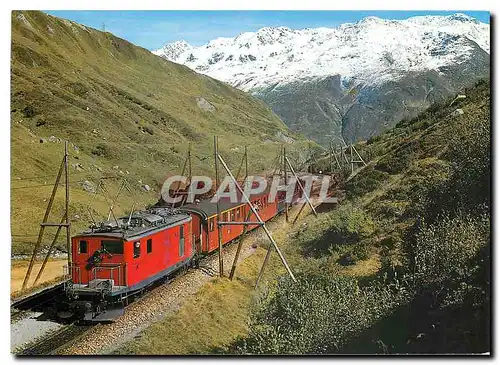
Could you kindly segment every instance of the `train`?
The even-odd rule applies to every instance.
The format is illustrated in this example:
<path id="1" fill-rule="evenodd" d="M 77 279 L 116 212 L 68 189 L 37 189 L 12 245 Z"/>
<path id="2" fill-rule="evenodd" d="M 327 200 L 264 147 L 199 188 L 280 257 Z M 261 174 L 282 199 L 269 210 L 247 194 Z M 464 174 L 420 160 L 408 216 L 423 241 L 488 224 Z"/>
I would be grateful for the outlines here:
<path id="1" fill-rule="evenodd" d="M 62 320 L 73 320 L 77 318 L 92 322 L 111 321 L 123 315 L 128 302 L 141 295 L 151 287 L 180 272 L 196 266 L 202 257 L 209 255 L 218 249 L 218 230 L 221 229 L 222 244 L 225 245 L 238 239 L 244 232 L 244 225 L 217 225 L 217 205 L 210 197 L 174 208 L 160 202 L 148 209 L 133 212 L 126 216 L 92 225 L 89 229 L 71 238 L 72 261 L 67 270 L 68 278 L 64 284 L 64 294 L 56 303 L 57 317 Z M 249 199 L 263 221 L 267 221 L 284 211 L 286 204 L 286 192 L 279 189 L 275 200 L 269 198 L 271 190 L 267 189 L 261 193 L 249 195 Z M 221 222 L 257 222 L 257 218 L 245 201 L 232 202 L 227 198 L 220 198 L 219 205 Z M 290 204 L 296 204 L 302 196 L 297 184 Z M 259 225 L 247 225 L 247 232 L 256 229 Z"/>

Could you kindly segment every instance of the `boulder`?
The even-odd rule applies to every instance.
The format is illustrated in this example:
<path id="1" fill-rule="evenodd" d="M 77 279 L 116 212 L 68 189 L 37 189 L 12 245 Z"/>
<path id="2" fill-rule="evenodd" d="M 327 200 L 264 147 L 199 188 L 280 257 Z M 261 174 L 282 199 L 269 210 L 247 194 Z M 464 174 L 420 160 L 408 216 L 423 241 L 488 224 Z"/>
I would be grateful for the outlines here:
<path id="1" fill-rule="evenodd" d="M 72 164 L 72 167 L 77 171 L 83 171 L 84 169 L 84 167 L 79 163 L 74 163 L 76 164 Z"/>
<path id="2" fill-rule="evenodd" d="M 85 180 L 81 185 L 83 189 L 84 190 L 91 193 L 95 193 L 95 188 L 94 184 L 87 180 Z"/>
<path id="3" fill-rule="evenodd" d="M 198 107 L 202 110 L 211 112 L 215 111 L 215 107 L 212 104 L 202 97 L 197 97 L 196 100 Z"/>

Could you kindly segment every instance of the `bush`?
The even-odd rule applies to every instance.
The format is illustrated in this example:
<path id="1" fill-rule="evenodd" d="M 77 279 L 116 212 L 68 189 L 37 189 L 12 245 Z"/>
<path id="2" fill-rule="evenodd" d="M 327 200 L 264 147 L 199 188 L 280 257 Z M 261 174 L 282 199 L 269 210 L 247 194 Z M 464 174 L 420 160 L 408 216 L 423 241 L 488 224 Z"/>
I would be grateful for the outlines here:
<path id="1" fill-rule="evenodd" d="M 305 231 L 300 231 L 296 238 L 303 247 L 303 253 L 308 256 L 320 257 L 339 250 L 343 252 L 343 246 L 357 243 L 371 236 L 375 230 L 375 225 L 370 216 L 365 213 L 361 208 L 346 204 L 338 209 L 329 213 L 323 222 L 320 222 L 321 227 L 313 227 L 316 231 L 312 232 L 311 227 L 307 227 Z M 318 229 L 323 231 L 318 233 Z"/>
<path id="2" fill-rule="evenodd" d="M 329 278 L 312 275 L 297 276 L 298 282 L 294 284 L 289 278 L 282 278 L 279 282 L 276 291 L 264 294 L 261 298 L 258 307 L 250 322 L 250 332 L 248 338 L 240 338 L 230 347 L 229 352 L 240 354 L 322 354 L 339 352 L 346 343 L 392 311 L 400 302 L 399 296 L 380 285 L 375 285 L 368 287 L 360 287 L 354 278 L 342 277 Z"/>
<path id="3" fill-rule="evenodd" d="M 491 130 L 490 121 L 484 117 L 480 119 L 467 119 L 457 127 L 452 136 L 445 157 L 450 163 L 449 178 L 430 185 L 423 204 L 422 213 L 426 220 L 431 223 L 436 220 L 438 216 L 444 212 L 449 215 L 453 215 L 460 211 L 465 211 L 478 214 L 489 213 L 491 205 L 491 152 L 490 148 L 491 136 Z"/>
<path id="4" fill-rule="evenodd" d="M 28 118 L 32 118 L 36 114 L 35 109 L 31 106 L 27 106 L 23 109 L 23 113 L 24 117 Z"/>
<path id="5" fill-rule="evenodd" d="M 349 198 L 362 196 L 367 193 L 372 191 L 379 187 L 383 182 L 387 180 L 389 174 L 386 172 L 376 170 L 372 167 L 368 167 L 354 179 L 350 180 L 346 186 L 346 191 Z"/>
<path id="6" fill-rule="evenodd" d="M 98 144 L 91 152 L 93 155 L 98 156 L 109 156 L 109 150 L 107 146 L 103 144 Z"/>
<path id="7" fill-rule="evenodd" d="M 415 277 L 419 286 L 426 287 L 430 285 L 438 285 L 443 291 L 450 280 L 457 281 L 465 280 L 471 276 L 474 269 L 470 264 L 479 251 L 489 243 L 489 217 L 472 218 L 467 215 L 461 214 L 454 218 L 446 217 L 436 224 L 430 225 L 423 224 L 417 233 L 414 251 L 414 269 Z"/>
<path id="8" fill-rule="evenodd" d="M 351 247 L 343 254 L 338 258 L 338 263 L 343 266 L 353 265 L 357 263 L 358 261 L 362 261 L 368 259 L 369 255 L 368 248 L 366 242 L 361 242 L 356 244 Z"/>

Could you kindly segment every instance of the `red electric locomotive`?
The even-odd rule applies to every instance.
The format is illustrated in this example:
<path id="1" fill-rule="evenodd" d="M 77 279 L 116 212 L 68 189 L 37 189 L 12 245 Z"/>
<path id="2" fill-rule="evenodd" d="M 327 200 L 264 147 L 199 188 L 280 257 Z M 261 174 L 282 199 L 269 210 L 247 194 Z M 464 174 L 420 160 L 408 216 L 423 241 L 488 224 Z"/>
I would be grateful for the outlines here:
<path id="1" fill-rule="evenodd" d="M 123 314 L 125 306 L 130 298 L 143 291 L 153 284 L 171 275 L 181 269 L 193 266 L 199 257 L 218 249 L 217 203 L 206 199 L 177 208 L 156 207 L 97 225 L 72 238 L 72 253 L 73 261 L 69 270 L 70 279 L 65 284 L 65 297 L 58 305 L 58 316 L 63 319 L 76 316 L 92 321 L 102 321 L 111 320 Z M 264 193 L 250 195 L 249 199 L 263 221 L 267 221 L 283 211 L 285 206 L 285 191 L 279 191 L 275 201 L 269 201 L 269 188 Z M 230 202 L 227 197 L 220 200 L 221 222 L 258 221 L 249 206 L 243 202 Z M 227 244 L 242 235 L 244 229 L 243 225 L 222 225 L 222 244 Z M 297 187 L 294 193 L 293 202 L 297 201 L 300 195 Z M 247 225 L 247 230 L 256 229 L 259 225 Z"/>
<path id="2" fill-rule="evenodd" d="M 129 297 L 141 292 L 156 281 L 192 264 L 195 251 L 192 243 L 191 226 L 191 216 L 180 211 L 166 208 L 156 208 L 141 212 L 135 212 L 129 216 L 120 218 L 112 222 L 105 222 L 72 238 L 72 254 L 73 260 L 70 270 L 70 280 L 65 283 L 66 300 L 59 304 L 58 315 L 63 318 L 78 315 L 87 320 L 109 320 L 121 315 Z"/>

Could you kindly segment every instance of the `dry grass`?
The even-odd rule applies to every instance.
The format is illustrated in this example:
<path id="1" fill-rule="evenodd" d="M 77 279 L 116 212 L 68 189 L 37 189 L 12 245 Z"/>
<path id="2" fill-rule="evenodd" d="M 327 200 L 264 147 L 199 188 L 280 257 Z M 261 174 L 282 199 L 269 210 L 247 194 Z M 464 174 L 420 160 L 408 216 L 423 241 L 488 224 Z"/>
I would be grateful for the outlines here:
<path id="1" fill-rule="evenodd" d="M 11 295 L 16 297 L 59 280 L 63 274 L 63 266 L 67 264 L 67 259 L 60 260 L 52 259 L 48 261 L 43 274 L 36 287 L 31 287 L 35 279 L 42 264 L 41 262 L 37 262 L 33 267 L 33 268 L 30 280 L 28 284 L 29 286 L 26 290 L 22 291 L 21 290 L 24 279 L 30 261 L 13 261 L 11 268 Z"/>

